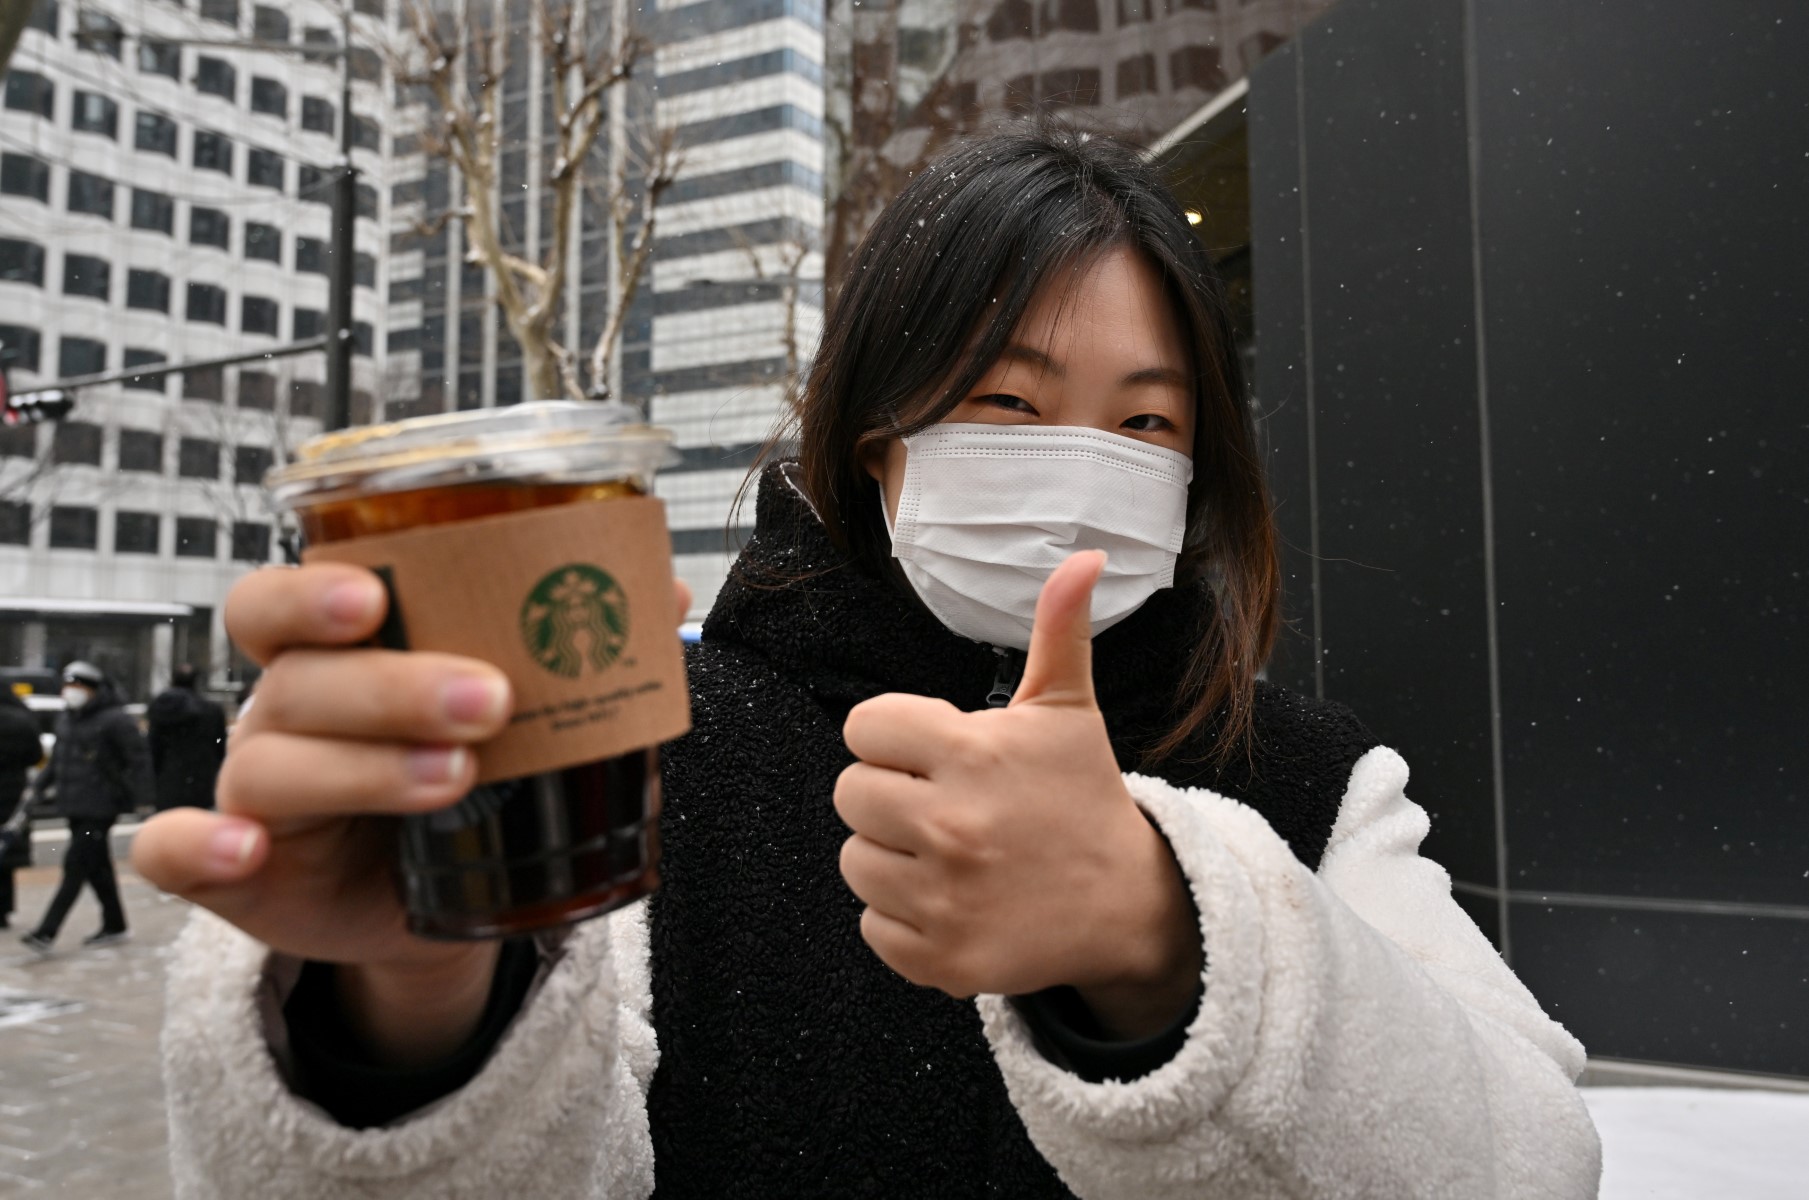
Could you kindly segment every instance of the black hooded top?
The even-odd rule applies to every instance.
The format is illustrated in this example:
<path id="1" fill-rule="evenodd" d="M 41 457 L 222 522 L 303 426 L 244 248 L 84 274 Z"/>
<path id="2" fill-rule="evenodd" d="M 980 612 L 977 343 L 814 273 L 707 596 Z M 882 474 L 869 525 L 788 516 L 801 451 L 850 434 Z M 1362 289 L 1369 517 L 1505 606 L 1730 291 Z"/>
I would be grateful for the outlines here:
<path id="1" fill-rule="evenodd" d="M 755 530 L 688 658 L 694 729 L 663 754 L 662 887 L 650 901 L 653 1015 L 660 1056 L 648 1099 L 658 1197 L 1063 1197 L 1070 1194 L 1030 1142 L 985 1040 L 975 1005 L 904 981 L 864 946 L 858 926 L 862 906 L 839 875 L 839 852 L 850 833 L 832 807 L 835 779 L 852 761 L 840 731 L 853 704 L 890 691 L 941 697 L 967 711 L 984 707 L 999 678 L 1000 654 L 949 632 L 897 585 L 861 572 L 833 547 L 810 508 L 777 466 L 761 478 Z M 1346 710 L 1263 684 L 1256 691 L 1254 753 L 1218 770 L 1206 763 L 1212 728 L 1173 761 L 1149 765 L 1142 754 L 1171 721 L 1179 673 L 1202 632 L 1212 599 L 1205 586 L 1165 590 L 1093 642 L 1096 691 L 1121 767 L 1235 797 L 1262 813 L 1305 865 L 1318 866 L 1354 763 L 1377 743 Z M 300 1091 L 350 1125 L 384 1122 L 465 1082 L 500 1038 L 532 975 L 532 952 L 518 942 L 508 947 L 480 1032 L 455 1063 L 409 1075 L 347 1061 L 353 1039 L 332 1021 L 325 972 L 306 972 L 286 1011 Z M 1063 1010 L 1047 992 L 1025 1003 L 1033 1029 Z"/>
<path id="2" fill-rule="evenodd" d="M 156 807 L 160 811 L 177 806 L 213 807 L 216 778 L 225 753 L 226 725 L 223 707 L 199 695 L 192 687 L 172 686 L 155 697 L 148 708 L 149 746 L 156 779 Z"/>
<path id="3" fill-rule="evenodd" d="M 110 680 L 101 682 L 87 704 L 57 717 L 56 739 L 49 764 L 32 785 L 41 794 L 55 787 L 57 813 L 68 819 L 108 820 L 153 802 L 153 780 L 147 744 L 135 718 L 124 709 L 124 701 Z"/>

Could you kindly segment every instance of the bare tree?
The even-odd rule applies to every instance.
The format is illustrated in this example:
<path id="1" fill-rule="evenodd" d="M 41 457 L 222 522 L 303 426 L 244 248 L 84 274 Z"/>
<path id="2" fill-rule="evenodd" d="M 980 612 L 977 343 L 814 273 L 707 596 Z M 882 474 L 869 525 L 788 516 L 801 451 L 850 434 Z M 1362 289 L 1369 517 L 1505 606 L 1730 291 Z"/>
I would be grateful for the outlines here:
<path id="1" fill-rule="evenodd" d="M 606 189 L 593 196 L 606 213 L 610 243 L 618 268 L 615 284 L 610 291 L 607 317 L 588 358 L 589 394 L 600 399 L 613 397 L 612 368 L 618 355 L 627 317 L 640 282 L 650 263 L 659 201 L 675 182 L 684 162 L 675 127 L 666 126 L 644 133 L 628 133 L 631 143 L 623 147 Z M 638 198 L 631 184 L 631 170 L 641 178 Z"/>
<path id="2" fill-rule="evenodd" d="M 734 232 L 735 239 L 756 280 L 778 283 L 783 316 L 780 337 L 783 364 L 782 397 L 788 410 L 795 411 L 802 383 L 801 370 L 804 352 L 801 346 L 798 321 L 802 289 L 802 271 L 807 259 L 817 247 L 815 238 L 796 234 L 785 237 L 771 247 L 771 255 L 762 255 L 761 249 L 738 231 Z"/>
<path id="3" fill-rule="evenodd" d="M 580 200 L 590 193 L 593 152 L 609 124 L 610 101 L 651 58 L 652 43 L 629 27 L 591 28 L 586 15 L 598 11 L 577 0 L 534 0 L 531 43 L 513 43 L 503 5 L 492 0 L 463 0 L 462 6 L 437 6 L 430 0 L 405 0 L 405 43 L 389 54 L 399 84 L 426 91 L 432 110 L 422 138 L 425 152 L 443 160 L 461 184 L 455 206 L 424 221 L 421 232 L 432 233 L 455 221 L 464 233 L 467 260 L 485 267 L 503 323 L 521 349 L 529 387 L 537 398 L 607 396 L 609 366 L 624 325 L 626 310 L 650 257 L 655 204 L 678 170 L 676 132 L 656 129 L 640 139 L 641 186 L 639 211 L 626 183 L 634 147 L 614 146 L 616 167 L 602 193 L 620 266 L 603 335 L 589 356 L 590 380 L 581 380 L 573 349 L 560 336 L 572 275 Z M 550 104 L 542 182 L 553 204 L 534 256 L 522 251 L 500 203 L 504 151 L 518 142 L 504 130 L 503 93 L 513 54 L 533 56 L 536 49 Z"/>

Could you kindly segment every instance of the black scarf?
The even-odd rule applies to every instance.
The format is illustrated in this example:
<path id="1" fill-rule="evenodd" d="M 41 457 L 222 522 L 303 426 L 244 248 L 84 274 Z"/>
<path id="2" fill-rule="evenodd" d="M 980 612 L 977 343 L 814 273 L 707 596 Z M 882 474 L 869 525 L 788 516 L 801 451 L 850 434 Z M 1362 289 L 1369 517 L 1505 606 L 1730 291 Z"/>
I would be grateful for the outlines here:
<path id="1" fill-rule="evenodd" d="M 1070 1195 L 1032 1145 L 1006 1094 L 972 1004 L 910 984 L 881 963 L 859 938 L 860 904 L 840 879 L 837 856 L 848 834 L 830 802 L 836 777 L 852 760 L 840 738 L 841 723 L 852 704 L 889 691 L 939 696 L 967 711 L 982 708 L 999 675 L 1000 655 L 947 631 L 897 586 L 856 569 L 834 547 L 802 498 L 774 467 L 761 479 L 755 533 L 715 605 L 689 662 L 694 728 L 664 756 L 663 887 L 651 903 L 654 1015 L 661 1057 L 649 1100 L 660 1197 L 1061 1197 Z M 1255 760 L 1238 755 L 1223 772 L 1207 764 L 1211 727 L 1177 760 L 1150 766 L 1143 753 L 1173 718 L 1177 681 L 1210 612 L 1210 592 L 1203 586 L 1165 590 L 1094 641 L 1094 682 L 1121 765 L 1188 786 L 1208 786 L 1257 807 L 1309 867 L 1318 864 L 1352 763 L 1375 742 L 1345 711 L 1264 686 L 1257 692 Z"/>

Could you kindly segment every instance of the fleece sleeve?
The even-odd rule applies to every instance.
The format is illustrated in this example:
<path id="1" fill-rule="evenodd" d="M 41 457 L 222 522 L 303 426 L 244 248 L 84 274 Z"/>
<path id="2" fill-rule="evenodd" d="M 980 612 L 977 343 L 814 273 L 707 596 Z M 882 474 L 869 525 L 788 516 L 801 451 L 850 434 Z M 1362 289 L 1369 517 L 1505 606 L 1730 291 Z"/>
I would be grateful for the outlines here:
<path id="1" fill-rule="evenodd" d="M 1585 1200 L 1598 1194 L 1600 1144 L 1573 1082 L 1584 1064 L 1582 1047 L 1546 1015 L 1450 896 L 1448 875 L 1417 852 L 1429 820 L 1405 795 L 1406 765 L 1394 751 L 1377 747 L 1356 763 L 1319 872 L 1308 871 L 1257 812 L 1216 794 L 1127 775 L 1133 794 L 1169 840 L 1194 895 L 1205 949 L 1204 996 L 1179 1055 L 1155 1071 L 1131 1082 L 1088 1083 L 1044 1059 L 1012 1004 L 999 996 L 979 999 L 987 1032 L 1014 1102 L 1035 1144 L 1082 1200 L 1239 1197 L 1513 1200 Z"/>
<path id="2" fill-rule="evenodd" d="M 261 1017 L 269 950 L 207 912 L 196 911 L 175 946 L 169 970 L 162 1051 L 171 1131 L 171 1164 L 177 1200 L 319 1200 L 367 1200 L 427 1196 L 449 1200 L 491 1200 L 499 1196 L 571 1198 L 575 1200 L 646 1200 L 654 1182 L 645 1097 L 658 1057 L 652 1029 L 645 906 L 638 904 L 580 928 L 567 940 L 563 954 L 474 1079 L 453 1094 L 391 1126 L 363 1130 L 347 1128 L 292 1092 L 280 1072 Z"/>

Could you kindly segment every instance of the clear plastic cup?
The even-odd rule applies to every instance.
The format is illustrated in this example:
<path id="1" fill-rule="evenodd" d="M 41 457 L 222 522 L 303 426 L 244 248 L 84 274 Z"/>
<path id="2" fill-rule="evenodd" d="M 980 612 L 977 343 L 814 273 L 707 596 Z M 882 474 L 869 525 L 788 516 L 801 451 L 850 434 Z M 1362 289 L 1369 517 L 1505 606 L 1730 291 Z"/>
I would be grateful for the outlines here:
<path id="1" fill-rule="evenodd" d="M 485 570 L 484 536 L 497 536 L 487 518 L 651 495 L 654 472 L 676 459 L 668 431 L 623 422 L 618 405 L 543 403 L 422 418 L 325 435 L 301 446 L 293 463 L 270 473 L 265 483 L 278 506 L 295 513 L 309 551 L 435 526 L 462 525 L 474 539 L 458 553 L 475 573 Z M 411 932 L 437 938 L 488 938 L 564 925 L 605 913 L 652 892 L 658 885 L 659 746 L 658 742 L 586 761 L 482 784 L 450 809 L 398 819 L 398 873 Z M 410 597 L 407 606 L 418 613 L 423 603 L 461 604 L 461 596 Z M 406 649 L 406 632 L 387 626 L 377 641 Z M 668 587 L 671 546 L 658 517 Z M 663 615 L 667 634 L 676 640 L 669 603 Z M 497 661 L 478 647 L 475 656 Z"/>

